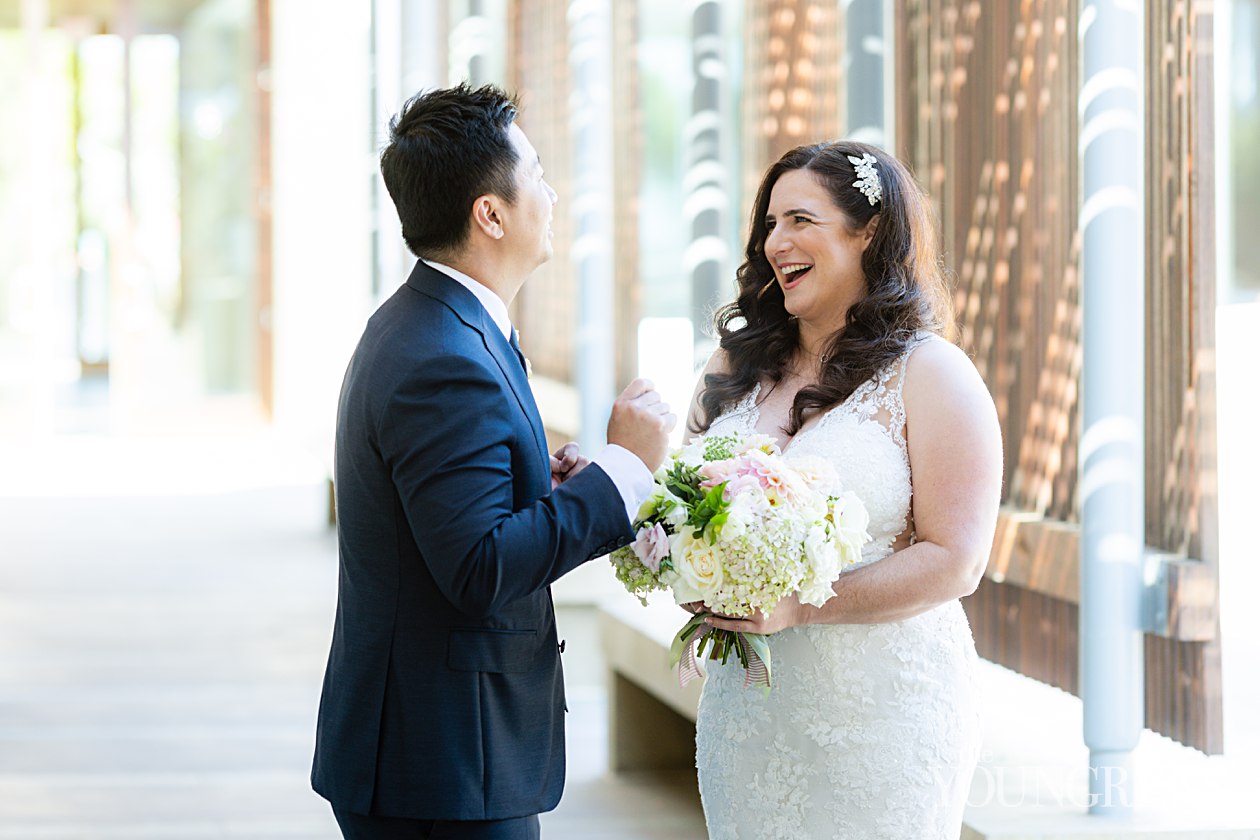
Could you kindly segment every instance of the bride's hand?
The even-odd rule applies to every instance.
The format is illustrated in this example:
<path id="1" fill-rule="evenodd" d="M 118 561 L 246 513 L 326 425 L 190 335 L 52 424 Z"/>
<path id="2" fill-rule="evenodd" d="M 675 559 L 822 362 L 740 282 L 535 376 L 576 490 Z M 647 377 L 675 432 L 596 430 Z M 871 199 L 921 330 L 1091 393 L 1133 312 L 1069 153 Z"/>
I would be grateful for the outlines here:
<path id="1" fill-rule="evenodd" d="M 716 614 L 709 617 L 706 623 L 713 628 L 738 632 L 768 635 L 790 627 L 807 623 L 805 613 L 806 609 L 794 594 L 780 601 L 775 607 L 769 617 L 759 610 L 752 615 L 742 618 L 735 618 Z"/>

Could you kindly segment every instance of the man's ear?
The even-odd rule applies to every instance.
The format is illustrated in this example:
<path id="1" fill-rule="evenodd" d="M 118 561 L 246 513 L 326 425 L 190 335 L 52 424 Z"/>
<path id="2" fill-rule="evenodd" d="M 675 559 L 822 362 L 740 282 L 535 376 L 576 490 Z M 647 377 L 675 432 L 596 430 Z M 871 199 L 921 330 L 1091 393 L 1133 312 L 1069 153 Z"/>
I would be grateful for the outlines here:
<path id="1" fill-rule="evenodd" d="M 491 238 L 497 240 L 503 237 L 504 231 L 499 209 L 499 199 L 491 193 L 477 197 L 474 201 L 472 211 L 472 222 L 475 227 Z"/>

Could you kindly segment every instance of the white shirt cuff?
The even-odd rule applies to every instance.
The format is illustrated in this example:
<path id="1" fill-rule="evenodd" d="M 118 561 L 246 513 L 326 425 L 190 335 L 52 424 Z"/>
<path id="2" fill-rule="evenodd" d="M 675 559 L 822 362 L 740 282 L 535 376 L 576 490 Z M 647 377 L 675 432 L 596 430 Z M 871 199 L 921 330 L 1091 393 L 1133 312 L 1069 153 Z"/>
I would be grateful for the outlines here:
<path id="1" fill-rule="evenodd" d="M 629 522 L 632 526 L 643 503 L 650 496 L 654 486 L 652 474 L 640 458 L 619 445 L 609 444 L 591 459 L 593 463 L 598 465 L 610 477 L 622 498 Z"/>

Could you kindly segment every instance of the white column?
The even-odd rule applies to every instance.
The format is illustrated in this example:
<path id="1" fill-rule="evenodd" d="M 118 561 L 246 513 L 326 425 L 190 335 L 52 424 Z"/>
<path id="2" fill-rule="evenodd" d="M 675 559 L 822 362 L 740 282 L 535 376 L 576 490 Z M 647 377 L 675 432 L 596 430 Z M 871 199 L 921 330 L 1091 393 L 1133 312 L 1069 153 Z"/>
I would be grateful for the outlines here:
<path id="1" fill-rule="evenodd" d="M 578 285 L 578 315 L 575 349 L 576 384 L 580 400 L 579 444 L 586 453 L 596 452 L 604 443 L 607 418 L 614 396 L 614 324 L 613 320 L 614 276 L 612 232 L 612 45 L 610 0 L 571 0 L 567 15 L 570 45 L 569 62 L 573 86 L 570 108 L 574 155 L 574 191 L 571 201 L 575 235 L 571 254 Z"/>
<path id="2" fill-rule="evenodd" d="M 683 216 L 690 229 L 690 240 L 684 254 L 684 267 L 691 279 L 691 314 L 695 358 L 706 359 L 711 349 L 712 313 L 716 307 L 730 301 L 735 290 L 727 237 L 731 210 L 730 169 L 723 155 L 725 121 L 723 104 L 729 83 L 730 71 L 724 50 L 723 4 L 714 0 L 693 0 L 691 18 L 693 85 L 690 115 L 684 131 L 688 166 L 684 179 L 686 195 Z"/>
<path id="3" fill-rule="evenodd" d="M 372 148 L 378 162 L 380 153 L 389 143 L 389 121 L 398 113 L 404 100 L 418 91 L 405 90 L 402 85 L 404 40 L 402 0 L 374 0 L 372 7 L 373 56 L 372 61 L 373 105 Z M 369 173 L 373 206 L 373 271 L 372 292 L 378 300 L 390 295 L 404 279 L 410 262 L 401 243 L 400 222 L 377 165 Z"/>
<path id="4" fill-rule="evenodd" d="M 423 91 L 441 87 L 445 81 L 444 58 L 446 37 L 446 11 L 437 0 L 373 0 L 373 150 L 378 163 L 380 153 L 389 142 L 388 122 L 398 113 L 405 101 Z M 381 177 L 378 165 L 370 170 L 374 212 L 374 270 L 373 295 L 382 302 L 404 281 L 415 259 L 405 247 L 396 210 Z"/>
<path id="5" fill-rule="evenodd" d="M 275 425 L 286 438 L 330 461 L 332 449 L 330 437 L 342 375 L 374 302 L 371 294 L 372 238 L 372 194 L 370 178 L 377 178 L 377 155 L 371 143 L 373 105 L 368 80 L 371 24 L 368 5 L 337 0 L 272 0 L 272 74 L 273 292 L 275 372 Z M 406 277 L 385 278 L 386 288 L 397 288 Z M 319 201 L 310 198 L 317 180 Z"/>
<path id="6" fill-rule="evenodd" d="M 884 73 L 892 74 L 892 67 L 884 60 L 892 51 L 886 48 L 884 0 L 846 0 L 844 11 L 845 42 L 843 63 L 845 84 L 845 108 L 844 133 L 849 138 L 887 148 L 884 119 L 885 105 Z"/>
<path id="7" fill-rule="evenodd" d="M 452 85 L 464 80 L 474 86 L 490 83 L 503 85 L 505 73 L 506 7 L 504 0 L 452 0 L 448 6 L 451 23 L 448 58 L 448 82 Z"/>
<path id="8" fill-rule="evenodd" d="M 1080 25 L 1083 71 L 1079 102 L 1083 196 L 1080 223 L 1083 234 L 1083 431 L 1080 450 L 1082 516 L 1080 634 L 1084 737 L 1090 752 L 1090 813 L 1125 817 L 1133 805 L 1133 753 L 1143 726 L 1143 634 L 1141 620 L 1142 560 L 1144 541 L 1144 212 L 1143 11 L 1137 0 L 1083 0 Z"/>
<path id="9" fill-rule="evenodd" d="M 401 15 L 400 36 L 402 42 L 401 55 L 401 86 L 404 98 L 413 95 L 421 90 L 439 87 L 443 84 L 447 33 L 446 29 L 447 13 L 440 0 L 392 0 L 401 3 Z"/>

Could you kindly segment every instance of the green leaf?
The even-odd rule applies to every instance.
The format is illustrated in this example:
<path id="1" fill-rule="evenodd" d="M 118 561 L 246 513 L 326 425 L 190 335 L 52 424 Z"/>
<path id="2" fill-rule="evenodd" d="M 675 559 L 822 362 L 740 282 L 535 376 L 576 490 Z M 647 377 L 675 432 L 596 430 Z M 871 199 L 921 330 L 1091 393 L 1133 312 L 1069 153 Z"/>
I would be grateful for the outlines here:
<path id="1" fill-rule="evenodd" d="M 705 625 L 705 614 L 697 614 L 690 619 L 676 635 L 671 644 L 669 666 L 673 668 L 679 663 L 686 649 L 686 645 L 690 639 L 692 632 L 699 627 Z M 701 638 L 701 651 L 708 634 Z"/>

